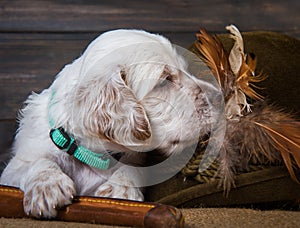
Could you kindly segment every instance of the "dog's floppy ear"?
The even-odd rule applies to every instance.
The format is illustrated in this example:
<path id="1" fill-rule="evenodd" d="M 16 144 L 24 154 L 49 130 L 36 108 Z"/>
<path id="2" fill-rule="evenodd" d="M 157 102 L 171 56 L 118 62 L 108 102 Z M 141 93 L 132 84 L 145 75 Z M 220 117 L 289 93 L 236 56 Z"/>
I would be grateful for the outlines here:
<path id="1" fill-rule="evenodd" d="M 80 84 L 76 93 L 76 102 L 79 107 L 79 125 L 81 122 L 81 127 L 89 134 L 118 143 L 125 146 L 138 145 L 151 137 L 151 130 L 149 121 L 143 106 L 137 99 L 132 89 L 129 88 L 126 84 L 126 73 L 122 70 L 114 72 L 110 78 L 102 77 L 95 77 Z"/>

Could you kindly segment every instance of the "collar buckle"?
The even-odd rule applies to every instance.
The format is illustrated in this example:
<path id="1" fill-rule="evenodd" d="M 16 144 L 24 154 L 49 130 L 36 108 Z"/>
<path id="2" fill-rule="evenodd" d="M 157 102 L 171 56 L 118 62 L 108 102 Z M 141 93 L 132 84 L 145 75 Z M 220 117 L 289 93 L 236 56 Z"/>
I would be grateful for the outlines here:
<path id="1" fill-rule="evenodd" d="M 66 150 L 66 151 L 69 155 L 73 155 L 75 151 L 76 151 L 78 147 L 76 141 L 71 138 L 65 131 L 62 127 L 58 127 L 60 128 L 52 129 L 51 129 L 50 133 L 50 137 L 52 141 L 58 148 L 62 150 Z"/>

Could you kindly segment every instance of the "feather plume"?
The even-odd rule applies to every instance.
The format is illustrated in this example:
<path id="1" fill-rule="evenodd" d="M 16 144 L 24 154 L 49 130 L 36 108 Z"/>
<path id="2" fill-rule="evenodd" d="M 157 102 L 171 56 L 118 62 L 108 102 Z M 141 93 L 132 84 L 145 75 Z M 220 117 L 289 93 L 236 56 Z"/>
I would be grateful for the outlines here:
<path id="1" fill-rule="evenodd" d="M 258 88 L 255 84 L 265 79 L 266 75 L 261 74 L 255 75 L 255 71 L 257 59 L 254 54 L 245 54 L 243 40 L 239 31 L 235 26 L 231 25 L 225 28 L 230 31 L 231 35 L 235 42 L 229 56 L 225 51 L 221 42 L 216 36 L 212 36 L 202 29 L 196 34 L 197 38 L 196 46 L 203 60 L 212 71 L 222 89 L 225 100 L 225 114 L 227 118 L 225 137 L 219 155 L 219 162 L 220 164 L 218 172 L 222 178 L 222 183 L 224 190 L 228 193 L 231 187 L 234 186 L 235 174 L 241 172 L 247 171 L 249 163 L 262 164 L 273 164 L 284 163 L 293 179 L 297 180 L 294 170 L 296 164 L 300 169 L 300 122 L 277 108 L 269 105 L 264 101 L 262 96 L 253 89 Z M 260 101 L 253 104 L 248 104 L 247 97 Z M 249 106 L 253 106 L 252 111 Z"/>

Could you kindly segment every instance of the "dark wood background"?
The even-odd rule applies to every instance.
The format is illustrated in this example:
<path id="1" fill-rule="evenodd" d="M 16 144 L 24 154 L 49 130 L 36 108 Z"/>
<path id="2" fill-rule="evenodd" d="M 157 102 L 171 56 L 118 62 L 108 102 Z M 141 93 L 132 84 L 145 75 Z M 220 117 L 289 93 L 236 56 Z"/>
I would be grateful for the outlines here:
<path id="1" fill-rule="evenodd" d="M 241 31 L 270 30 L 284 33 L 299 38 L 300 7 L 299 0 L 268 0 L 264 1 L 258 0 L 247 1 L 243 0 L 179 0 L 143 1 L 139 0 L 129 1 L 69 0 L 0 0 L 0 138 L 0 161 L 5 160 L 6 152 L 11 144 L 16 126 L 16 115 L 23 102 L 31 91 L 39 92 L 50 84 L 54 77 L 64 65 L 80 55 L 89 42 L 102 32 L 113 29 L 122 28 L 138 28 L 165 35 L 175 44 L 187 47 L 194 41 L 194 34 L 201 26 L 211 32 L 224 33 L 226 25 L 233 23 L 239 27 Z"/>

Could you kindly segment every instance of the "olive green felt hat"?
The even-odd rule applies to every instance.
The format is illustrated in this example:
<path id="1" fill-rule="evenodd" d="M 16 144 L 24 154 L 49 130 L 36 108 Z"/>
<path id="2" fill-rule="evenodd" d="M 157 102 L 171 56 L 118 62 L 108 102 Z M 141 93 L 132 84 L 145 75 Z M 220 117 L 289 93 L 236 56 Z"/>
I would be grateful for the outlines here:
<path id="1" fill-rule="evenodd" d="M 249 172 L 238 174 L 236 178 L 236 186 L 226 196 L 219 184 L 218 177 L 216 176 L 217 164 L 213 164 L 209 169 L 202 173 L 198 173 L 198 166 L 201 155 L 201 149 L 199 148 L 192 159 L 181 172 L 172 178 L 164 182 L 146 189 L 146 200 L 151 201 L 155 201 L 180 207 L 222 206 L 255 204 L 291 201 L 300 197 L 300 184 L 292 180 L 284 165 L 279 164 L 251 165 Z M 265 96 L 267 101 L 271 104 L 274 104 L 299 117 L 300 115 L 300 42 L 298 39 L 274 32 L 248 32 L 242 33 L 245 46 L 245 53 L 254 53 L 257 58 L 257 73 L 262 71 L 269 77 L 264 81 L 258 84 L 262 89 L 258 92 Z M 233 40 L 227 34 L 218 35 L 226 50 L 230 50 L 233 44 Z M 199 56 L 199 53 L 192 43 L 190 50 Z"/>

